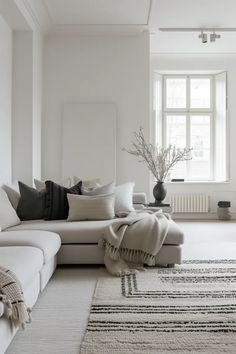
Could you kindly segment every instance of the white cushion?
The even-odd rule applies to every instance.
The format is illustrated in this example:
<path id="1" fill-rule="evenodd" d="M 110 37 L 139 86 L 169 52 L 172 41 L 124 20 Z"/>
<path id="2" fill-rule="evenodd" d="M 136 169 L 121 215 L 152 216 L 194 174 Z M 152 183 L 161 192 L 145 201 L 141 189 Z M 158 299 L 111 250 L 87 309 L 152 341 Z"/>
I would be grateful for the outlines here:
<path id="1" fill-rule="evenodd" d="M 41 269 L 43 265 L 43 255 L 42 251 L 38 248 L 30 247 L 15 247 L 0 247 L 0 254 L 1 266 L 8 268 L 15 273 L 17 277 L 20 281 L 22 285 L 23 289 L 30 283 L 35 276 Z"/>
<path id="2" fill-rule="evenodd" d="M 47 263 L 58 251 L 61 245 L 61 241 L 60 236 L 55 233 L 47 231 L 7 231 L 0 233 L 0 248 L 3 246 L 30 246 L 35 247 L 40 249 L 44 257 L 44 263 Z"/>
<path id="3" fill-rule="evenodd" d="M 2 231 L 7 228 L 18 224 L 20 223 L 20 220 L 17 215 L 15 210 L 11 204 L 5 191 L 1 188 L 0 189 L 0 231 Z"/>
<path id="4" fill-rule="evenodd" d="M 2 189 L 7 193 L 8 198 L 12 205 L 15 210 L 16 210 L 20 199 L 20 195 L 19 190 L 15 185 L 10 185 L 12 186 L 7 185 L 3 184 L 5 185 L 2 185 Z"/>
<path id="5" fill-rule="evenodd" d="M 88 188 L 84 186 L 84 182 L 82 182 L 82 186 L 81 191 L 82 191 L 82 195 L 91 196 L 93 196 L 105 194 L 110 194 L 114 193 L 115 185 L 115 183 L 113 182 L 110 183 L 105 185 L 100 186 L 93 188 Z"/>
<path id="6" fill-rule="evenodd" d="M 104 220 L 111 219 L 115 216 L 114 211 L 114 194 L 107 194 L 95 196 L 85 196 L 79 195 L 67 194 L 68 201 L 69 207 L 68 221 L 87 220 Z"/>
<path id="7" fill-rule="evenodd" d="M 133 192 L 135 184 L 134 182 L 127 182 L 129 183 L 122 184 L 115 187 L 115 214 L 118 215 L 121 213 L 126 212 L 134 211 L 133 204 Z"/>

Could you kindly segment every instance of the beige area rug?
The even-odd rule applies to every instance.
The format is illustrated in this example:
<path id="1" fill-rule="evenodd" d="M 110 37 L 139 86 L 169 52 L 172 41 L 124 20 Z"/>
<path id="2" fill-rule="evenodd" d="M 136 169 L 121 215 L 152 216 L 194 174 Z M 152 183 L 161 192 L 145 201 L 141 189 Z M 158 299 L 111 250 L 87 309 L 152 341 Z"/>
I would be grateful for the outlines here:
<path id="1" fill-rule="evenodd" d="M 180 266 L 173 268 L 150 268 L 145 272 L 141 272 L 136 275 L 126 276 L 119 278 L 103 277 L 98 281 L 92 304 L 87 330 L 81 348 L 81 354 L 124 354 L 128 353 L 139 354 L 158 354 L 173 353 L 177 354 L 236 353 L 236 260 L 215 260 L 207 261 L 195 260 L 193 261 L 186 261 Z"/>

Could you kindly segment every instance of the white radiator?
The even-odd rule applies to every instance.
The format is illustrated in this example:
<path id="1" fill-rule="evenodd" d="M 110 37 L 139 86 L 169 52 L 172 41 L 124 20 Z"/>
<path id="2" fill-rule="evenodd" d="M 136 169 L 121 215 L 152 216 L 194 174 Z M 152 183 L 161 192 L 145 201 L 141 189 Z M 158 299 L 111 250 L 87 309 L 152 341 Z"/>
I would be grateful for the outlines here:
<path id="1" fill-rule="evenodd" d="M 205 194 L 178 194 L 174 195 L 171 195 L 169 199 L 171 204 L 172 210 L 175 213 L 207 213 L 209 209 L 209 196 Z"/>

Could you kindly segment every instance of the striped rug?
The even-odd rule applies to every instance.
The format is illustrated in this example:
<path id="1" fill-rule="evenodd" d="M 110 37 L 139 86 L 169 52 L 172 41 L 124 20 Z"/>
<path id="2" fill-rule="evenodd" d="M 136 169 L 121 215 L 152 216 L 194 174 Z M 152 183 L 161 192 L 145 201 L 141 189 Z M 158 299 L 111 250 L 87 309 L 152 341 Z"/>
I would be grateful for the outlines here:
<path id="1" fill-rule="evenodd" d="M 174 268 L 150 268 L 145 272 L 119 278 L 109 276 L 99 279 L 97 285 L 91 309 L 90 316 L 80 354 L 124 354 L 129 353 L 142 354 L 173 353 L 177 354 L 236 353 L 236 260 L 189 260 Z"/>

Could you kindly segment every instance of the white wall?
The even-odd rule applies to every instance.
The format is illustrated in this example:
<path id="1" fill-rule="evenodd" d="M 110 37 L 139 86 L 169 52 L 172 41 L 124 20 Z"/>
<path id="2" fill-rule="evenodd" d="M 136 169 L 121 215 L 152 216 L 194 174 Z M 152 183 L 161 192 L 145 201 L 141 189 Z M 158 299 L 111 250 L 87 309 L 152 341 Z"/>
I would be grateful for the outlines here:
<path id="1" fill-rule="evenodd" d="M 229 135 L 230 157 L 230 183 L 188 183 L 168 184 L 168 189 L 169 193 L 186 193 L 190 192 L 203 193 L 205 192 L 209 194 L 211 198 L 211 212 L 216 211 L 216 205 L 218 200 L 231 200 L 232 204 L 232 211 L 236 212 L 236 158 L 235 160 L 236 142 L 235 136 L 236 128 L 236 101 L 235 97 L 236 83 L 236 55 L 217 55 L 213 54 L 207 55 L 201 54 L 197 55 L 191 54 L 183 54 L 179 55 L 175 54 L 167 55 L 151 55 L 151 76 L 153 77 L 154 70 L 203 70 L 201 71 L 210 70 L 218 70 L 227 71 L 228 75 L 228 98 L 229 120 Z"/>
<path id="2" fill-rule="evenodd" d="M 148 137 L 149 133 L 149 37 L 147 32 L 141 35 L 137 36 L 107 37 L 82 37 L 52 36 L 47 38 L 45 46 L 43 102 L 43 129 L 42 152 L 42 170 L 44 178 L 60 179 L 61 171 L 61 131 L 62 109 L 64 103 L 78 102 L 97 103 L 114 103 L 117 108 L 117 182 L 119 183 L 132 180 L 136 182 L 136 190 L 142 190 L 149 191 L 149 175 L 145 166 L 137 162 L 134 157 L 120 150 L 123 146 L 128 147 L 132 138 L 132 132 L 143 126 Z M 82 150 L 81 154 L 87 156 Z M 83 177 L 83 170 L 80 175 Z"/>
<path id="3" fill-rule="evenodd" d="M 8 25 L 0 15 L 0 185 L 4 182 L 10 182 L 12 173 L 11 166 L 11 107 L 12 85 L 12 31 Z"/>

